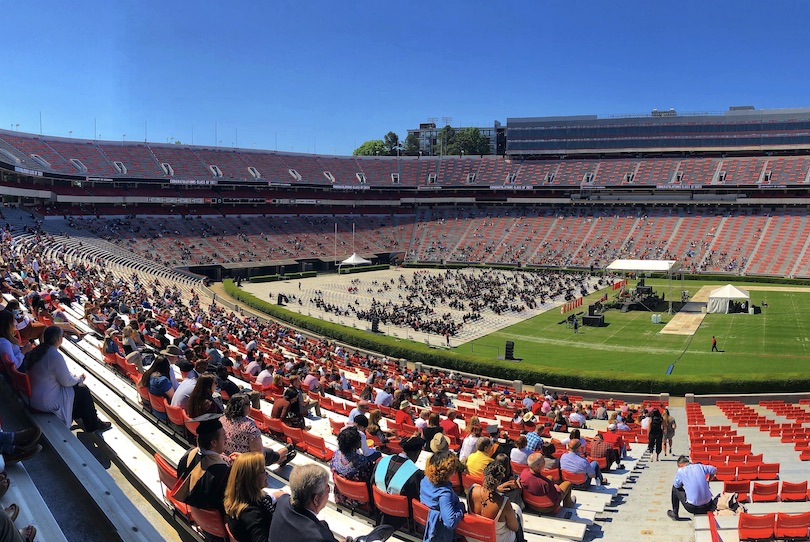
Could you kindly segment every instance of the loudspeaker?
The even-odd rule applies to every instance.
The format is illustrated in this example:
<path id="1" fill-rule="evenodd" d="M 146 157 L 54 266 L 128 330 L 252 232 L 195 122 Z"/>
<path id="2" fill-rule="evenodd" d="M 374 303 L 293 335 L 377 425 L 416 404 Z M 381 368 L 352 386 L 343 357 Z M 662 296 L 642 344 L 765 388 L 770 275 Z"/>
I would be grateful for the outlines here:
<path id="1" fill-rule="evenodd" d="M 589 305 L 588 308 L 588 315 L 590 316 L 594 316 L 596 311 L 596 309 L 595 305 Z"/>
<path id="2" fill-rule="evenodd" d="M 371 329 L 373 333 L 379 333 L 379 319 L 375 317 L 372 321 L 372 325 Z"/>
<path id="3" fill-rule="evenodd" d="M 505 359 L 509 360 L 514 359 L 514 342 L 512 341 L 506 341 L 505 346 Z"/>

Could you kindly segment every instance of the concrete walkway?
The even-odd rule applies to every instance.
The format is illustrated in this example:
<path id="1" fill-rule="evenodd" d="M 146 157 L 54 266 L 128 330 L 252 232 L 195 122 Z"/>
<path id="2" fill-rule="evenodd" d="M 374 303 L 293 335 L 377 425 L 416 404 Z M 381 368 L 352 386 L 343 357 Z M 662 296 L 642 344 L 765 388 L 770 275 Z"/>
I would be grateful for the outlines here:
<path id="1" fill-rule="evenodd" d="M 681 407 L 670 407 L 670 413 L 675 417 L 678 426 L 673 443 L 675 455 L 662 456 L 658 462 L 651 461 L 644 444 L 632 444 L 632 451 L 627 455 L 636 456 L 643 455 L 628 482 L 621 488 L 614 504 L 604 518 L 597 518 L 597 524 L 602 530 L 592 527 L 586 540 L 621 540 L 629 542 L 645 541 L 692 542 L 694 538 L 694 527 L 692 521 L 675 522 L 668 518 L 667 513 L 671 506 L 670 493 L 674 476 L 677 469 L 676 462 L 677 456 L 688 452 L 685 409 Z M 681 510 L 682 517 L 685 511 Z"/>

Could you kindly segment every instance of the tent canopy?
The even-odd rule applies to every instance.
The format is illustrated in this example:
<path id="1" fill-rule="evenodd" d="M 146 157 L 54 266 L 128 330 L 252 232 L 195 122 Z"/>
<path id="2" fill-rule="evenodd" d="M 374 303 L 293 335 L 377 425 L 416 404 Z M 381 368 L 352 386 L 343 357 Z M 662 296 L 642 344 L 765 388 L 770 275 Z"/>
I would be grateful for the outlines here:
<path id="1" fill-rule="evenodd" d="M 672 260 L 640 260 L 620 259 L 613 262 L 607 266 L 607 270 L 612 271 L 637 272 L 654 272 L 671 273 L 676 271 L 680 267 L 676 261 Z"/>
<path id="2" fill-rule="evenodd" d="M 367 260 L 357 255 L 357 253 L 353 253 L 350 257 L 343 261 L 342 261 L 340 265 L 356 265 L 369 264 L 372 262 L 369 260 Z"/>
<path id="3" fill-rule="evenodd" d="M 750 297 L 748 292 L 730 284 L 715 290 L 710 293 L 707 308 L 707 313 L 728 313 L 729 303 L 732 300 L 749 300 Z"/>

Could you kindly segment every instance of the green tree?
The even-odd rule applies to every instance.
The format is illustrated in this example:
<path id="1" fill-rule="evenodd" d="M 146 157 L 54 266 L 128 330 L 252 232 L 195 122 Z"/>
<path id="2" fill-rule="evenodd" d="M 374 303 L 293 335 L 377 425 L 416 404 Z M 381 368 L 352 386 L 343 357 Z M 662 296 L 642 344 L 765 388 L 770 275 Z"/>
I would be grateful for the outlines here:
<path id="1" fill-rule="evenodd" d="M 442 155 L 453 154 L 448 152 L 453 146 L 456 135 L 455 129 L 448 125 L 440 130 L 437 140 L 437 142 L 434 146 L 433 151 L 433 155 Z"/>
<path id="2" fill-rule="evenodd" d="M 407 135 L 404 146 L 404 153 L 407 155 L 417 155 L 420 150 L 419 139 L 417 135 L 412 132 Z"/>
<path id="3" fill-rule="evenodd" d="M 478 155 L 489 154 L 490 150 L 489 140 L 481 134 L 479 129 L 470 127 L 462 129 L 457 131 L 452 145 L 448 147 L 446 154 L 457 155 L 463 154 L 470 155 Z"/>
<path id="4" fill-rule="evenodd" d="M 383 140 L 370 140 L 365 142 L 352 152 L 354 156 L 374 156 L 376 155 L 381 156 L 388 154 L 388 151 Z"/>
<path id="5" fill-rule="evenodd" d="M 400 144 L 399 138 L 397 134 L 391 131 L 389 131 L 384 137 L 383 141 L 386 148 L 388 154 L 393 156 L 397 155 L 397 149 Z"/>

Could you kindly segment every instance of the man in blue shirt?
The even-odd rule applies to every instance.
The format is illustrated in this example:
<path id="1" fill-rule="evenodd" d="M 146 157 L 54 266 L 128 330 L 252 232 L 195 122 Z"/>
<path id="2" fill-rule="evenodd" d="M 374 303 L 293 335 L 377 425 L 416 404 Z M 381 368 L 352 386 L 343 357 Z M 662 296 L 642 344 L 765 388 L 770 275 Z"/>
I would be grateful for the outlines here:
<path id="1" fill-rule="evenodd" d="M 699 463 L 692 464 L 687 456 L 681 455 L 677 462 L 679 468 L 675 476 L 671 495 L 672 509 L 667 512 L 668 517 L 676 521 L 680 520 L 678 513 L 680 503 L 689 512 L 693 514 L 703 514 L 715 508 L 716 500 L 712 495 L 710 487 L 706 477 L 714 478 L 717 468 Z"/>

